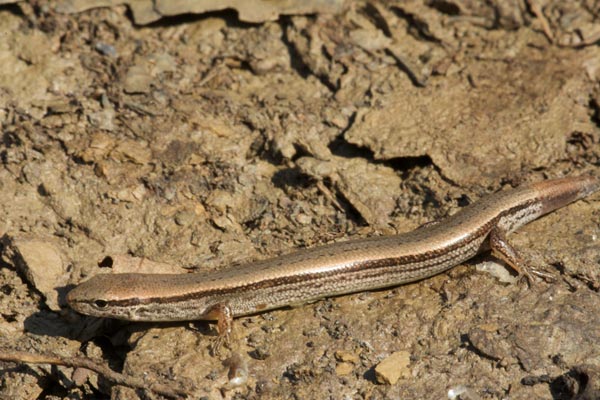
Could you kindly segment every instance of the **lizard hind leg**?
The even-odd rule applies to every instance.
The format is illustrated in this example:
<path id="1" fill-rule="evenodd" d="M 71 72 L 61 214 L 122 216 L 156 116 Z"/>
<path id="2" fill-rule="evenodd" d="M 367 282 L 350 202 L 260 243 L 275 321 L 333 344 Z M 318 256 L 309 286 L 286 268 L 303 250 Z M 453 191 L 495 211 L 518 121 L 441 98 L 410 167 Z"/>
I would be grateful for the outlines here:
<path id="1" fill-rule="evenodd" d="M 535 284 L 533 274 L 547 281 L 555 281 L 556 279 L 552 274 L 539 270 L 528 265 L 527 264 L 519 253 L 509 242 L 504 231 L 500 227 L 496 226 L 491 231 L 489 235 L 489 245 L 494 256 L 503 261 L 515 271 L 521 277 L 526 279 L 528 284 L 531 286 Z"/>

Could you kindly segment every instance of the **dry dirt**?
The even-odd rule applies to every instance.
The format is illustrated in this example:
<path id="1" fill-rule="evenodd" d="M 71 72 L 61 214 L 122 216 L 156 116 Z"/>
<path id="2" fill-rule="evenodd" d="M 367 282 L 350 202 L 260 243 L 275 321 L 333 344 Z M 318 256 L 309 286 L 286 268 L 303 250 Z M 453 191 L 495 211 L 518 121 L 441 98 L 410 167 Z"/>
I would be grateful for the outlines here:
<path id="1" fill-rule="evenodd" d="M 462 389 L 461 399 L 598 399 L 600 381 L 600 211 L 598 194 L 534 222 L 510 238 L 531 263 L 559 277 L 555 283 L 507 284 L 480 267 L 495 260 L 487 254 L 434 278 L 390 290 L 350 295 L 236 320 L 234 347 L 247 367 L 248 381 L 234 388 L 228 384 L 228 366 L 209 353 L 215 326 L 207 323 L 153 324 L 127 323 L 81 316 L 66 307 L 64 295 L 73 285 L 118 263 L 172 272 L 207 271 L 339 240 L 409 231 L 430 220 L 437 220 L 490 192 L 521 183 L 572 174 L 600 174 L 600 49 L 600 4 L 593 0 L 410 1 L 337 2 L 337 13 L 273 16 L 262 22 L 247 23 L 231 10 L 167 17 L 142 26 L 125 4 L 66 13 L 46 1 L 0 5 L 0 347 L 33 353 L 89 357 L 126 374 L 183 388 L 196 398 L 367 399 L 442 399 Z M 59 366 L 0 362 L 0 399 L 161 398 L 157 394 L 113 384 L 94 373 Z M 394 383 L 379 383 L 375 368 L 388 357 L 394 373 L 400 378 Z"/>

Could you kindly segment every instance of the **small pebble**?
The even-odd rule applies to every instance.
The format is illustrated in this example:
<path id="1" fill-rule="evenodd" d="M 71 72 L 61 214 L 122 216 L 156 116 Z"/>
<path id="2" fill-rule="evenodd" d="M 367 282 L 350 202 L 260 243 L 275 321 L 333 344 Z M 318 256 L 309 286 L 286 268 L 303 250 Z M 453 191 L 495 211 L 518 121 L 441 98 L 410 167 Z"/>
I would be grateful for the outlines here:
<path id="1" fill-rule="evenodd" d="M 410 362 L 410 353 L 403 351 L 392 353 L 392 354 L 378 364 L 375 368 L 376 379 L 378 383 L 393 385 L 401 378 L 406 378 L 410 376 L 408 367 Z"/>

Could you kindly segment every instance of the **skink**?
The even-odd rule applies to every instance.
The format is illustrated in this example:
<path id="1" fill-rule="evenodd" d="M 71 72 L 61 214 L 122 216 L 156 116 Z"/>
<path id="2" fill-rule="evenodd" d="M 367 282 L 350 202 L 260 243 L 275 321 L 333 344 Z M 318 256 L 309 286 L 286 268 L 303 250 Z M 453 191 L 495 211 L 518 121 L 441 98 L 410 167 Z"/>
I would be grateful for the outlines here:
<path id="1" fill-rule="evenodd" d="M 590 176 L 578 176 L 544 181 L 496 193 L 462 209 L 442 222 L 404 234 L 346 241 L 298 251 L 290 254 L 241 266 L 208 273 L 180 274 L 104 274 L 95 276 L 79 285 L 68 293 L 67 300 L 71 307 L 80 313 L 96 316 L 141 321 L 217 320 L 220 333 L 226 336 L 230 330 L 232 318 L 287 306 L 311 302 L 327 297 L 394 286 L 427 278 L 452 268 L 481 252 L 489 249 L 518 272 L 527 274 L 527 268 L 517 252 L 506 242 L 506 235 L 525 224 L 545 214 L 591 194 L 600 188 L 600 179 Z"/>

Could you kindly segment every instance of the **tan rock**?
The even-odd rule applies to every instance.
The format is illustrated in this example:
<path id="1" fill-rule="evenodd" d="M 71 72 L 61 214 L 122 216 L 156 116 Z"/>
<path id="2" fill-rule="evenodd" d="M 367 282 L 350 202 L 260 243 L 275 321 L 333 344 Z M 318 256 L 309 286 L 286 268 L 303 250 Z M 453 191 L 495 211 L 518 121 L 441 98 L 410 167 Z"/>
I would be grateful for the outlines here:
<path id="1" fill-rule="evenodd" d="M 351 374 L 355 366 L 351 363 L 346 362 L 342 362 L 337 365 L 335 369 L 336 375 L 341 376 L 345 376 Z"/>
<path id="2" fill-rule="evenodd" d="M 3 261 L 13 265 L 27 280 L 29 283 L 45 297 L 47 306 L 52 310 L 59 311 L 60 307 L 58 301 L 59 293 L 57 291 L 66 285 L 68 278 L 61 253 L 56 246 L 52 243 L 52 239 L 24 236 L 12 236 L 7 234 L 3 236 L 1 240 L 4 250 L 2 256 Z"/>
<path id="3" fill-rule="evenodd" d="M 378 383 L 394 385 L 400 378 L 406 378 L 410 376 L 410 371 L 408 367 L 410 363 L 410 353 L 405 351 L 399 351 L 393 353 L 378 364 L 375 368 L 376 379 Z"/>

